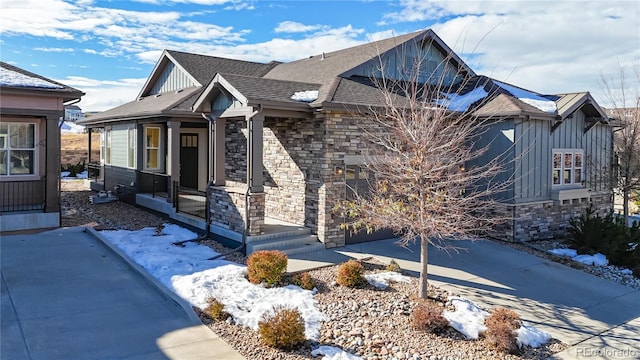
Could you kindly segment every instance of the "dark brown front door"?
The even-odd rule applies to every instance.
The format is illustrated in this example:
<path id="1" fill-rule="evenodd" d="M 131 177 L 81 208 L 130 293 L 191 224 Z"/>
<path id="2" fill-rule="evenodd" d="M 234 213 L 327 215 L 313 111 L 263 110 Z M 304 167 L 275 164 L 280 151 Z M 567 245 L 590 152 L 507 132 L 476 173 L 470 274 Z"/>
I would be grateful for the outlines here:
<path id="1" fill-rule="evenodd" d="M 181 142 L 180 151 L 180 186 L 194 189 L 198 189 L 198 134 L 188 133 L 184 133 L 180 135 Z"/>

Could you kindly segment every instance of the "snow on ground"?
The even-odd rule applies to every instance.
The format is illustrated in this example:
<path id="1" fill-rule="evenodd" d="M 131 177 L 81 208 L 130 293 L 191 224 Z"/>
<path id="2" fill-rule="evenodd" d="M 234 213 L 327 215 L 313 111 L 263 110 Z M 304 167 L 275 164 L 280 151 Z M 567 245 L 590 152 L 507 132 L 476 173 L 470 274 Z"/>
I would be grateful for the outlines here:
<path id="1" fill-rule="evenodd" d="M 305 91 L 295 92 L 291 97 L 292 100 L 304 102 L 310 102 L 314 101 L 318 98 L 319 94 L 320 93 L 316 90 L 308 90 L 310 91 Z"/>
<path id="2" fill-rule="evenodd" d="M 64 179 L 87 179 L 88 177 L 88 171 L 86 170 L 80 173 L 77 173 L 75 177 L 70 177 L 70 174 L 72 174 L 68 171 L 62 171 L 60 175 L 61 178 Z"/>
<path id="3" fill-rule="evenodd" d="M 591 255 L 584 254 L 580 255 L 577 255 L 577 251 L 574 249 L 568 249 L 561 248 L 557 249 L 552 249 L 548 251 L 555 255 L 569 257 L 574 261 L 582 263 L 587 265 L 604 266 L 608 265 L 608 260 L 605 255 L 598 253 Z"/>
<path id="4" fill-rule="evenodd" d="M 365 274 L 364 277 L 369 284 L 379 289 L 386 289 L 389 285 L 390 282 L 403 282 L 407 283 L 410 282 L 410 278 L 401 274 L 397 272 L 387 271 L 388 272 L 383 272 L 371 274 Z"/>
<path id="5" fill-rule="evenodd" d="M 470 106 L 477 101 L 485 98 L 488 94 L 483 87 L 478 87 L 473 90 L 465 94 L 452 93 L 451 94 L 445 93 L 442 94 L 448 98 L 444 99 L 439 99 L 437 102 L 438 104 L 443 106 L 450 110 L 454 111 L 461 112 L 467 111 Z"/>
<path id="6" fill-rule="evenodd" d="M 174 224 L 166 224 L 159 235 L 156 228 L 146 228 L 138 231 L 120 230 L 107 230 L 99 232 L 110 242 L 115 245 L 153 276 L 174 292 L 195 306 L 202 308 L 206 307 L 207 299 L 212 296 L 225 305 L 225 309 L 232 317 L 236 324 L 256 329 L 264 314 L 273 311 L 274 306 L 281 306 L 298 309 L 305 320 L 305 330 L 307 338 L 315 340 L 319 338 L 323 315 L 317 308 L 317 303 L 312 292 L 293 285 L 279 288 L 268 288 L 252 284 L 246 280 L 246 267 L 226 260 L 206 260 L 219 254 L 210 248 L 187 241 L 183 247 L 173 245 L 173 242 L 196 239 L 198 234 Z"/>
<path id="7" fill-rule="evenodd" d="M 337 347 L 323 345 L 316 349 L 312 350 L 311 355 L 315 357 L 316 356 L 324 355 L 321 360 L 360 360 L 361 357 L 348 353 Z"/>
<path id="8" fill-rule="evenodd" d="M 4 68 L 0 67 L 0 85 L 6 86 L 25 87 L 45 88 L 52 89 L 61 89 L 64 87 L 46 80 L 35 77 L 30 76 L 14 71 Z"/>
<path id="9" fill-rule="evenodd" d="M 554 113 L 557 111 L 557 107 L 555 101 L 550 100 L 536 93 L 523 89 L 494 80 L 496 84 L 513 95 L 513 96 L 526 103 L 539 109 L 544 112 L 550 113 Z"/>
<path id="10" fill-rule="evenodd" d="M 450 304 L 454 306 L 455 311 L 444 311 L 443 316 L 449 321 L 449 325 L 461 333 L 469 339 L 476 339 L 487 329 L 484 323 L 489 313 L 479 307 L 469 300 L 458 296 L 450 296 L 448 299 Z M 547 342 L 552 337 L 547 333 L 525 324 L 521 324 L 521 326 L 518 330 L 517 342 L 519 346 L 527 345 L 536 348 Z"/>

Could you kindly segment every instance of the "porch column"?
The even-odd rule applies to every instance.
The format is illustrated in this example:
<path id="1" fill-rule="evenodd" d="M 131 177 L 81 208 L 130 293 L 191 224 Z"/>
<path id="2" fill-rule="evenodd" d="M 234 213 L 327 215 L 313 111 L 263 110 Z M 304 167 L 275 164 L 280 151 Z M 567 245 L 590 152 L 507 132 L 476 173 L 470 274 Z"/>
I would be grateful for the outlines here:
<path id="1" fill-rule="evenodd" d="M 168 133 L 167 140 L 167 157 L 166 172 L 170 179 L 170 183 L 168 187 L 169 197 L 171 199 L 173 198 L 172 189 L 172 185 L 174 181 L 180 182 L 180 122 L 176 121 L 167 121 L 167 128 Z"/>
<path id="2" fill-rule="evenodd" d="M 263 160 L 263 129 L 264 115 L 259 113 L 251 117 L 247 117 L 248 138 L 247 151 L 247 167 L 248 187 L 252 193 L 260 193 L 264 191 Z"/>
<path id="3" fill-rule="evenodd" d="M 87 160 L 87 164 L 91 164 L 91 160 L 92 144 L 92 128 L 88 128 L 88 151 Z"/>
<path id="4" fill-rule="evenodd" d="M 60 114 L 55 114 L 44 117 L 46 142 L 45 161 L 46 166 L 45 185 L 45 193 L 46 195 L 44 212 L 61 212 L 59 201 L 60 191 L 61 143 L 60 128 L 58 124 L 60 120 Z"/>
<path id="5" fill-rule="evenodd" d="M 213 183 L 217 186 L 225 186 L 225 145 L 226 137 L 225 133 L 226 123 L 226 119 L 218 118 L 214 123 L 213 130 L 214 134 L 213 145 Z"/>

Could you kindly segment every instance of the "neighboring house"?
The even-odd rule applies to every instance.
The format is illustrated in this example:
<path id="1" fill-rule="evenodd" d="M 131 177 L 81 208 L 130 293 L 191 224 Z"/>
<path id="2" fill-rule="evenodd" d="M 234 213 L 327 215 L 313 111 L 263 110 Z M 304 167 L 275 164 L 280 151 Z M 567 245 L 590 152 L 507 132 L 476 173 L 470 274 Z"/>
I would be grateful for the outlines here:
<path id="1" fill-rule="evenodd" d="M 8 231 L 54 227 L 60 226 L 59 180 L 60 172 L 60 123 L 65 114 L 64 107 L 71 102 L 78 102 L 84 94 L 78 90 L 0 61 L 0 231 Z"/>
<path id="2" fill-rule="evenodd" d="M 65 111 L 64 120 L 70 122 L 75 122 L 84 118 L 84 116 L 80 107 L 76 105 L 68 105 L 70 106 L 65 106 Z"/>
<path id="3" fill-rule="evenodd" d="M 387 65 L 386 78 L 405 80 L 413 75 L 408 69 L 420 58 L 422 66 L 419 81 L 430 82 L 443 81 L 461 96 L 450 104 L 452 111 L 474 110 L 478 116 L 496 119 L 486 138 L 491 147 L 491 156 L 506 156 L 510 176 L 517 179 L 503 199 L 513 207 L 508 216 L 516 218 L 502 232 L 501 237 L 518 240 L 549 237 L 561 233 L 569 218 L 579 214 L 592 201 L 605 212 L 611 209 L 611 191 L 596 180 L 586 164 L 586 159 L 594 159 L 608 165 L 611 154 L 611 130 L 602 111 L 589 93 L 544 96 L 476 74 L 430 29 L 290 62 L 262 64 L 170 51 L 164 52 L 136 100 L 81 121 L 92 131 L 101 131 L 103 136 L 100 170 L 95 187 L 117 188 L 139 204 L 176 216 L 202 196 L 206 211 L 190 211 L 207 221 L 183 216 L 182 220 L 209 230 L 217 235 L 239 241 L 243 232 L 247 235 L 248 251 L 298 242 L 301 248 L 333 247 L 391 236 L 385 232 L 351 234 L 340 227 L 343 219 L 332 211 L 335 203 L 348 197 L 353 189 L 362 189 L 370 174 L 363 166 L 363 145 L 360 129 L 371 106 L 379 106 L 380 91 L 372 79 L 380 78 L 380 64 Z M 278 231 L 288 239 L 274 240 Z M 308 240 L 317 238 L 322 244 L 315 246 Z"/>

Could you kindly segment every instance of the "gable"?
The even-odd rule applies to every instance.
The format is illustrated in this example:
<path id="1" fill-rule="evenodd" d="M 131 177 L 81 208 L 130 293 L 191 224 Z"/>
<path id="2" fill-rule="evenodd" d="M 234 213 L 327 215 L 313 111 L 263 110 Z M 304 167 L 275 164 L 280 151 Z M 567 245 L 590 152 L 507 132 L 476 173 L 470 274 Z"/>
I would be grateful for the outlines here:
<path id="1" fill-rule="evenodd" d="M 152 95 L 181 90 L 182 89 L 195 86 L 199 86 L 190 75 L 188 75 L 185 71 L 178 67 L 172 62 L 168 62 L 156 80 L 152 85 L 148 95 Z"/>

